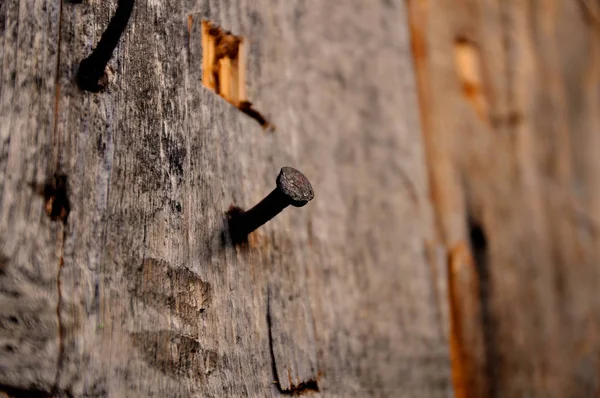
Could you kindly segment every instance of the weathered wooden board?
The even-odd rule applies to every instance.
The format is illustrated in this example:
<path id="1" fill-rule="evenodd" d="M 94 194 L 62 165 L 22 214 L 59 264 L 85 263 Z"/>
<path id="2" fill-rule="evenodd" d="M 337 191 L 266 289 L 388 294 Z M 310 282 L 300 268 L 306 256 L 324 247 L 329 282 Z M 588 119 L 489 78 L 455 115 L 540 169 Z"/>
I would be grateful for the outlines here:
<path id="1" fill-rule="evenodd" d="M 452 303 L 462 311 L 453 322 L 461 333 L 454 363 L 457 396 L 595 397 L 600 393 L 598 323 L 600 319 L 598 229 L 599 182 L 598 175 L 600 68 L 600 5 L 593 0 L 524 1 L 441 1 L 435 2 L 413 1 L 409 4 L 425 137 L 439 236 L 448 248 L 455 272 Z M 470 241 L 474 254 L 474 264 L 461 248 Z"/>
<path id="2" fill-rule="evenodd" d="M 0 5 L 0 28 L 3 33 L 0 42 L 0 57 L 2 64 L 0 75 L 0 217 L 0 329 L 0 383 L 18 387 L 25 386 L 35 389 L 50 390 L 55 383 L 60 352 L 59 322 L 56 311 L 60 303 L 59 278 L 64 230 L 61 222 L 52 222 L 45 214 L 45 198 L 38 186 L 51 179 L 56 162 L 57 139 L 54 121 L 55 109 L 55 82 L 58 51 L 56 39 L 59 26 L 59 6 L 57 2 L 46 3 L 37 1 L 6 1 Z"/>
<path id="3" fill-rule="evenodd" d="M 117 1 L 5 0 L 0 6 L 0 91 L 0 384 L 7 393 L 36 391 L 61 396 L 277 396 L 290 393 L 341 397 L 362 396 L 450 396 L 450 370 L 447 343 L 444 274 L 428 263 L 433 231 L 405 2 L 321 1 L 136 1 L 129 22 L 109 63 L 107 88 L 97 94 L 82 90 L 75 84 L 79 63 L 92 52 L 117 9 Z M 270 132 L 202 85 L 201 19 L 206 19 L 247 39 L 247 96 L 276 129 Z M 317 196 L 303 209 L 288 209 L 236 248 L 223 238 L 226 210 L 232 205 L 248 208 L 273 189 L 280 166 L 295 166 L 309 176 Z M 40 189 L 56 175 L 66 175 L 70 214 L 59 206 L 60 192 Z"/>

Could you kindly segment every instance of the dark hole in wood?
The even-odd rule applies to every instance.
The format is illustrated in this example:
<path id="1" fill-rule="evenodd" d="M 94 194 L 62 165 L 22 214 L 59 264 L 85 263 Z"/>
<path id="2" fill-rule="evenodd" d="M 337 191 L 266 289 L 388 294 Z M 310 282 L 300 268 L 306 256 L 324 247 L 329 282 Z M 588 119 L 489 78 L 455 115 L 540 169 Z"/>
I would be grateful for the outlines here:
<path id="1" fill-rule="evenodd" d="M 236 218 L 240 216 L 244 213 L 243 209 L 237 206 L 231 205 L 226 213 L 227 219 L 229 236 L 231 241 L 234 245 L 248 243 L 248 235 L 244 233 L 240 233 L 238 229 L 234 228 Z"/>
<path id="2" fill-rule="evenodd" d="M 299 395 L 310 392 L 318 392 L 320 391 L 316 380 L 310 380 L 305 382 L 304 382 L 297 386 L 293 386 L 290 390 L 283 390 L 281 394 L 294 395 Z"/>
<path id="3" fill-rule="evenodd" d="M 497 389 L 496 381 L 497 377 L 496 367 L 499 356 L 496 346 L 496 324 L 492 313 L 491 302 L 491 276 L 489 267 L 488 250 L 488 239 L 484 227 L 477 221 L 473 217 L 469 216 L 467 221 L 470 243 L 479 282 L 479 299 L 485 351 L 485 373 L 487 389 L 487 396 L 491 398 L 497 396 L 495 392 Z"/>
<path id="4" fill-rule="evenodd" d="M 4 276 L 6 273 L 6 269 L 8 268 L 9 258 L 0 253 L 0 276 Z"/>
<path id="5" fill-rule="evenodd" d="M 67 192 L 68 186 L 68 179 L 66 175 L 58 173 L 53 176 L 51 180 L 44 185 L 43 194 L 45 201 L 45 209 L 48 216 L 54 221 L 59 220 L 66 224 L 66 222 L 70 212 L 70 205 Z"/>
<path id="6" fill-rule="evenodd" d="M 485 260 L 486 253 L 487 249 L 487 239 L 484 231 L 482 227 L 471 218 L 469 218 L 468 222 L 469 230 L 469 234 L 471 246 L 474 254 L 476 258 L 476 262 L 480 265 L 480 262 Z"/>
<path id="7" fill-rule="evenodd" d="M 0 385 L 0 392 L 4 393 L 10 397 L 15 398 L 50 398 L 53 396 L 50 393 L 36 388 L 32 386 L 31 388 L 17 388 L 10 386 L 4 385 Z"/>

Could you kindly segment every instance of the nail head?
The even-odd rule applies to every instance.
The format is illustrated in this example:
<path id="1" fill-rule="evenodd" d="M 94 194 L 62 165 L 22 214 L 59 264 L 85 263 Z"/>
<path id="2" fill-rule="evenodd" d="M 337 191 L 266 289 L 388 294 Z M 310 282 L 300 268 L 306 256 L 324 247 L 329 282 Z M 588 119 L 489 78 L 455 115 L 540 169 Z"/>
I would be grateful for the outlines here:
<path id="1" fill-rule="evenodd" d="M 285 196 L 289 198 L 291 206 L 300 207 L 305 205 L 314 198 L 314 192 L 310 183 L 306 177 L 299 171 L 291 167 L 283 167 L 278 176 L 276 182 L 278 188 Z"/>

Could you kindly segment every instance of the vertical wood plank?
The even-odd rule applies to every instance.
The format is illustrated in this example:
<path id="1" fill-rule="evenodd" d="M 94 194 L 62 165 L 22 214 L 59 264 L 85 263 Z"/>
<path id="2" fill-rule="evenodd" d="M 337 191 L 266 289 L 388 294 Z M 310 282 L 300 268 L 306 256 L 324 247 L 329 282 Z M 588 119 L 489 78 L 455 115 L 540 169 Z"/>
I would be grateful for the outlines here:
<path id="1" fill-rule="evenodd" d="M 55 111 L 55 136 L 46 136 L 33 123 L 18 130 L 3 128 L 2 139 L 16 131 L 23 144 L 10 138 L 9 153 L 46 153 L 67 177 L 71 211 L 65 225 L 49 221 L 43 213 L 43 200 L 24 187 L 18 205 L 38 209 L 31 223 L 24 213 L 13 213 L 3 196 L 3 225 L 15 224 L 20 228 L 2 247 L 16 247 L 17 238 L 32 244 L 27 231 L 52 234 L 48 254 L 25 245 L 6 253 L 8 269 L 25 270 L 23 255 L 47 256 L 53 266 L 48 271 L 52 334 L 41 379 L 16 375 L 2 379 L 6 385 L 76 396 L 277 396 L 301 393 L 316 396 L 447 396 L 451 394 L 447 334 L 440 304 L 445 275 L 433 272 L 425 249 L 433 233 L 405 6 L 403 2 L 379 2 L 370 7 L 357 0 L 306 3 L 302 2 L 135 1 L 131 16 L 106 69 L 107 88 L 97 93 L 84 92 L 75 84 L 78 64 L 92 52 L 122 2 L 93 1 L 61 4 L 59 55 L 53 62 L 57 89 L 47 79 L 50 99 L 25 96 L 23 100 Z M 248 87 L 238 89 L 276 129 L 270 132 L 203 85 L 201 20 L 206 19 L 245 39 Z M 289 209 L 251 235 L 248 244 L 234 246 L 226 239 L 226 212 L 231 205 L 248 208 L 272 190 L 279 168 L 290 165 L 304 171 L 314 186 L 317 198 L 303 209 Z M 4 88 L 11 75 L 3 65 L 3 119 L 23 121 L 32 116 L 13 105 Z M 16 173 L 11 169 L 2 174 L 4 196 L 12 187 L 8 181 Z M 28 305 L 36 296 L 30 293 L 20 299 Z M 16 352 L 12 365 L 27 354 Z M 28 143 L 45 140 L 37 150 Z M 10 272 L 5 281 L 18 281 Z"/>
<path id="2" fill-rule="evenodd" d="M 464 321 L 460 348 L 470 354 L 468 362 L 456 366 L 477 370 L 465 396 L 481 396 L 482 385 L 487 396 L 591 396 L 598 393 L 598 340 L 591 331 L 597 323 L 598 258 L 595 215 L 597 178 L 593 177 L 597 166 L 589 148 L 595 147 L 599 119 L 589 112 L 598 100 L 598 42 L 597 5 L 584 1 L 500 2 L 438 2 L 410 1 L 412 24 L 417 32 L 415 45 L 427 150 L 439 234 L 450 249 L 469 240 L 477 272 L 479 293 L 472 293 L 463 282 L 452 305 L 463 313 L 473 313 L 473 302 L 480 303 L 481 321 L 464 325 L 465 319 L 453 319 L 453 323 Z M 482 333 L 484 352 L 475 348 Z"/>
<path id="3" fill-rule="evenodd" d="M 44 196 L 44 187 L 58 171 L 55 151 L 57 147 L 55 111 L 57 50 L 60 15 L 60 1 L 5 1 L 0 8 L 2 14 L 2 55 L 0 75 L 0 233 L 0 356 L 2 360 L 0 368 L 0 383 L 18 388 L 33 388 L 50 391 L 54 386 L 61 349 L 61 326 L 56 312 L 60 302 L 60 269 L 63 258 L 63 222 L 50 220 L 44 208 L 51 195 Z"/>

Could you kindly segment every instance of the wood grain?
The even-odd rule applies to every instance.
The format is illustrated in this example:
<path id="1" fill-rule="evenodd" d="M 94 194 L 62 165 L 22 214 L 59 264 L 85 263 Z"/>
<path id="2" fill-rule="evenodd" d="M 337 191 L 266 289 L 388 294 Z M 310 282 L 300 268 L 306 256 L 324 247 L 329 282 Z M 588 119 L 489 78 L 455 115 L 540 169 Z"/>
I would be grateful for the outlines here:
<path id="1" fill-rule="evenodd" d="M 34 1 L 6 1 L 0 6 L 3 37 L 0 46 L 2 69 L 0 75 L 0 225 L 0 256 L 2 265 L 0 271 L 0 382 L 17 388 L 28 387 L 49 391 L 55 382 L 61 350 L 60 337 L 60 321 L 57 314 L 60 301 L 60 266 L 63 258 L 64 224 L 50 220 L 45 211 L 45 199 L 38 189 L 51 179 L 57 171 L 55 152 L 58 148 L 54 121 L 56 98 L 55 82 L 58 59 L 57 36 L 60 7 L 56 2 L 49 3 Z"/>
<path id="2" fill-rule="evenodd" d="M 451 394 L 444 298 L 445 277 L 428 264 L 427 245 L 434 235 L 404 2 L 322 1 L 291 1 L 136 0 L 131 18 L 106 69 L 107 87 L 99 93 L 82 92 L 75 83 L 78 65 L 94 48 L 115 12 L 117 1 L 6 0 L 2 4 L 0 148 L 2 274 L 0 280 L 2 305 L 0 385 L 63 396 L 246 396 L 257 397 L 296 394 L 339 397 L 390 396 L 447 396 Z M 247 51 L 247 99 L 276 129 L 271 133 L 203 85 L 201 21 L 205 19 L 243 38 Z M 272 190 L 279 168 L 289 164 L 309 176 L 317 198 L 303 209 L 288 209 L 252 235 L 248 244 L 235 247 L 223 238 L 225 213 L 231 204 L 247 209 Z M 28 184 L 44 184 L 58 172 L 67 175 L 70 212 L 65 223 L 48 219 L 42 198 Z"/>

